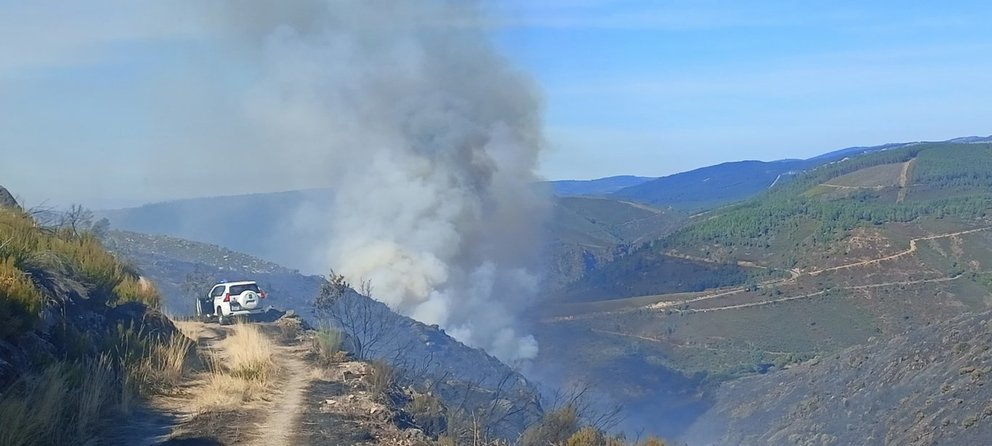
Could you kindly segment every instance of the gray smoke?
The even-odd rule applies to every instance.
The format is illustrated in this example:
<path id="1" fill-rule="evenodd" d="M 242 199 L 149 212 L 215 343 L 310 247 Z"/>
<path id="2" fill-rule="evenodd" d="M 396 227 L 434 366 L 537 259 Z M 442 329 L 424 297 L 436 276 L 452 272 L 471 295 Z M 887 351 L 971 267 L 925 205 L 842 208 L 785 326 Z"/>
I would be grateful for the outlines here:
<path id="1" fill-rule="evenodd" d="M 478 6 L 466 1 L 355 1 L 307 2 L 234 2 L 219 12 L 235 38 L 227 42 L 256 62 L 246 76 L 250 92 L 243 107 L 275 173 L 326 177 L 333 193 L 323 202 L 308 203 L 292 223 L 300 232 L 329 234 L 313 249 L 317 266 L 332 267 L 353 281 L 371 280 L 376 297 L 398 311 L 426 323 L 439 324 L 457 339 L 510 361 L 535 357 L 537 350 L 536 340 L 520 330 L 516 317 L 530 306 L 538 291 L 537 256 L 546 203 L 532 190 L 541 142 L 540 104 L 530 83 L 497 54 L 482 29 L 458 24 L 477 22 Z"/>

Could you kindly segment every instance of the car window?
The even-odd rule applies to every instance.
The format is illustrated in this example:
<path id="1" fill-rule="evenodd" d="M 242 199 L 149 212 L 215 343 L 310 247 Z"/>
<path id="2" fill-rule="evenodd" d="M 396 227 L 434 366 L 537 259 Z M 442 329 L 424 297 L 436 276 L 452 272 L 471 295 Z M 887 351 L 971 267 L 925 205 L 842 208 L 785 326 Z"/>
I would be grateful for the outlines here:
<path id="1" fill-rule="evenodd" d="M 239 295 L 245 291 L 250 290 L 258 293 L 259 291 L 257 284 L 244 284 L 242 285 L 232 285 L 230 288 L 230 293 L 233 297 L 233 295 Z"/>
<path id="2" fill-rule="evenodd" d="M 210 294 L 211 297 L 215 297 L 219 296 L 223 294 L 224 286 L 222 285 L 218 285 L 213 288 Z"/>

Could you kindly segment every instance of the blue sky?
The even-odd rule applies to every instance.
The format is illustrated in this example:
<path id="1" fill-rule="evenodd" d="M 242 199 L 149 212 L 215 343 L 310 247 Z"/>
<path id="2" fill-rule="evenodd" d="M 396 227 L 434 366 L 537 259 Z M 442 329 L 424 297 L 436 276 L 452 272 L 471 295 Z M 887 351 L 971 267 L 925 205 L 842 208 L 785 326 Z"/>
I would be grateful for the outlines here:
<path id="1" fill-rule="evenodd" d="M 801 158 L 848 146 L 992 134 L 992 84 L 988 80 L 992 51 L 991 4 L 987 2 L 853 1 L 696 1 L 674 2 L 630 1 L 518 2 L 504 8 L 503 14 L 511 17 L 496 33 L 505 52 L 539 81 L 545 96 L 550 151 L 542 168 L 550 178 L 589 178 L 615 174 L 662 175 L 729 160 Z"/>
<path id="2" fill-rule="evenodd" d="M 622 174 L 660 176 L 730 160 L 804 158 L 847 146 L 992 134 L 992 27 L 992 5 L 978 1 L 735 1 L 511 0 L 487 4 L 493 13 L 486 20 L 465 24 L 488 28 L 505 56 L 534 79 L 543 97 L 548 150 L 542 159 L 541 173 L 550 179 L 591 178 Z M 0 103 L 0 182 L 32 203 L 78 201 L 99 207 L 197 195 L 196 191 L 168 187 L 168 178 L 182 169 L 163 153 L 185 141 L 177 136 L 203 132 L 196 124 L 223 112 L 224 94 L 199 98 L 193 107 L 172 98 L 190 82 L 189 70 L 207 75 L 227 62 L 222 58 L 197 56 L 203 33 L 193 18 L 172 15 L 169 3 L 110 1 L 77 4 L 0 0 Z M 228 78 L 204 90 L 229 89 L 235 94 L 241 79 L 229 69 Z M 240 144 L 233 124 L 225 139 L 203 134 L 214 144 Z M 189 120 L 161 125 L 177 112 Z M 96 173 L 85 177 L 74 173 L 82 170 Z"/>

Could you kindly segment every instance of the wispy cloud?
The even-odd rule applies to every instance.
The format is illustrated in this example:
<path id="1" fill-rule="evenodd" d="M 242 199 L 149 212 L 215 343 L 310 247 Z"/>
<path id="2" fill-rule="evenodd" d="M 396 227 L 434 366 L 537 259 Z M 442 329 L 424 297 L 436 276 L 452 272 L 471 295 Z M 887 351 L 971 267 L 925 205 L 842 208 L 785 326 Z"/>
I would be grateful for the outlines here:
<path id="1" fill-rule="evenodd" d="M 98 0 L 83 2 L 40 1 L 7 2 L 0 6 L 0 51 L 0 77 L 14 75 L 23 70 L 97 63 L 116 45 L 128 43 L 190 38 L 203 30 L 194 9 L 195 3 L 183 0 L 172 2 L 157 1 L 133 2 L 122 0 Z"/>

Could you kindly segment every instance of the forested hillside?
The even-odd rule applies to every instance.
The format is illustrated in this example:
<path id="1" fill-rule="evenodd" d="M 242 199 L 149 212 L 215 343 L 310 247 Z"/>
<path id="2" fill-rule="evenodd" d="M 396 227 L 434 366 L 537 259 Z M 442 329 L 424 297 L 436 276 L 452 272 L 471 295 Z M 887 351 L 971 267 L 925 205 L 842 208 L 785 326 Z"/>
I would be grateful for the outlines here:
<path id="1" fill-rule="evenodd" d="M 820 166 L 775 187 L 744 203 L 703 215 L 668 236 L 637 247 L 628 255 L 587 274 L 572 290 L 576 301 L 588 299 L 590 289 L 599 289 L 599 298 L 617 298 L 666 292 L 695 291 L 704 288 L 744 283 L 748 276 L 735 268 L 740 261 L 759 261 L 765 267 L 782 270 L 811 265 L 812 259 L 803 255 L 837 242 L 855 228 L 893 223 L 907 223 L 923 217 L 975 220 L 989 215 L 992 204 L 992 144 L 925 143 L 851 157 Z M 905 184 L 886 187 L 837 186 L 841 192 L 825 193 L 831 180 L 866 169 L 885 165 L 903 165 L 906 171 Z M 698 263 L 699 268 L 685 269 L 686 264 L 665 256 L 677 254 L 713 263 Z M 770 271 L 753 271 L 760 274 L 774 274 Z"/>
<path id="2" fill-rule="evenodd" d="M 611 194 L 613 198 L 636 201 L 662 207 L 671 207 L 689 212 L 707 209 L 747 199 L 807 167 L 808 163 L 800 160 L 784 160 L 771 162 L 755 161 L 742 161 L 725 163 L 667 176 L 622 189 Z"/>
<path id="3" fill-rule="evenodd" d="M 552 351 L 567 351 L 581 369 L 567 374 L 572 379 L 596 382 L 613 394 L 638 395 L 625 400 L 630 404 L 649 404 L 662 400 L 668 406 L 703 404 L 688 387 L 677 395 L 653 389 L 652 377 L 681 373 L 682 380 L 669 380 L 700 389 L 746 376 L 775 372 L 831 355 L 874 338 L 882 340 L 971 312 L 992 308 L 992 186 L 989 179 L 992 144 L 971 142 L 913 144 L 843 158 L 809 170 L 745 202 L 693 216 L 683 227 L 667 236 L 642 245 L 591 272 L 562 293 L 564 302 L 546 310 L 541 344 Z"/>
<path id="4" fill-rule="evenodd" d="M 925 216 L 973 219 L 986 216 L 992 203 L 992 146 L 987 144 L 926 143 L 850 158 L 824 165 L 775 188 L 746 203 L 724 210 L 686 227 L 649 249 L 690 249 L 697 252 L 707 251 L 709 246 L 718 246 L 725 250 L 740 247 L 789 250 L 803 246 L 829 243 L 837 240 L 856 227 L 894 222 L 909 222 Z M 820 197 L 816 191 L 832 179 L 870 167 L 908 162 L 906 185 L 880 189 L 850 187 L 842 197 Z M 899 200 L 899 188 L 908 190 L 903 201 Z M 785 268 L 795 265 L 779 264 Z"/>
<path id="5" fill-rule="evenodd" d="M 615 176 L 590 180 L 559 180 L 542 183 L 542 185 L 550 185 L 555 196 L 562 197 L 599 197 L 604 196 L 622 189 L 638 185 L 653 180 L 654 178 L 631 176 Z"/>

